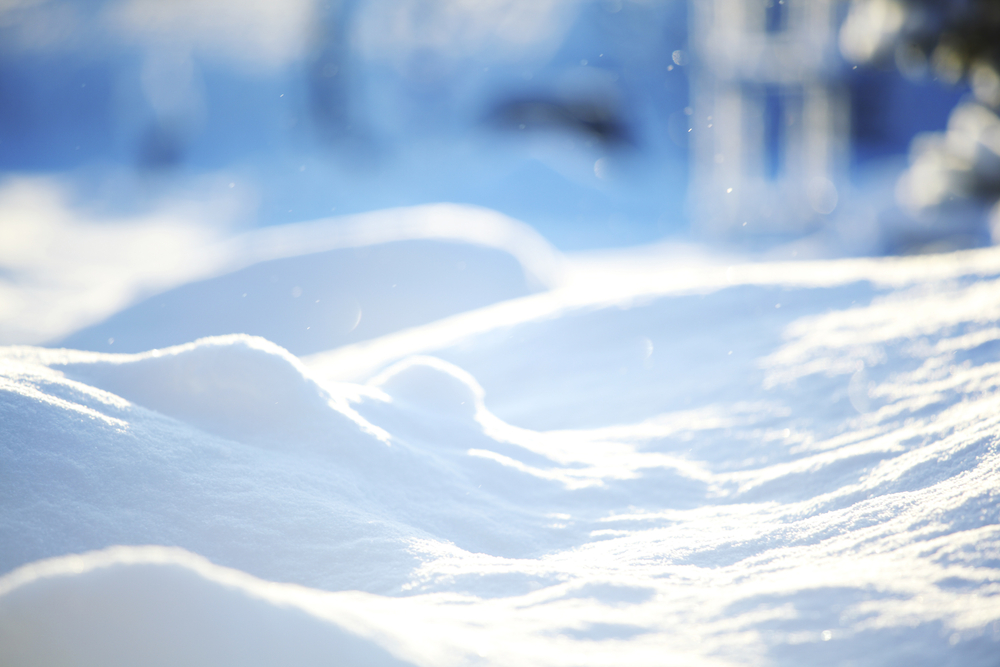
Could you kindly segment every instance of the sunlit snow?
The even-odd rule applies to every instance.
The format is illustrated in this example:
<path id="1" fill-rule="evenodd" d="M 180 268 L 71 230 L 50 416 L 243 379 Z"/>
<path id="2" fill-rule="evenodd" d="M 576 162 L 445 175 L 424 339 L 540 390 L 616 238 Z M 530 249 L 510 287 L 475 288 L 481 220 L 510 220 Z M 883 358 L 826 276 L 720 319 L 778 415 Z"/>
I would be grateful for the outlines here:
<path id="1" fill-rule="evenodd" d="M 9 342 L 64 342 L 71 348 L 0 347 L 0 665 L 745 665 L 997 665 L 1000 645 L 1000 248 L 920 257 L 757 263 L 678 244 L 561 256 L 526 226 L 483 209 L 444 206 L 406 209 L 258 232 L 195 232 L 180 223 L 137 221 L 98 242 L 117 265 L 85 253 L 38 253 L 19 265 L 5 253 L 0 321 Z M 74 282 L 101 268 L 120 276 L 114 293 Z M 53 215 L 66 233 L 94 239 L 89 222 Z M 143 258 L 177 257 L 182 246 L 193 263 L 183 268 Z M 64 307 L 86 293 L 87 307 Z"/>

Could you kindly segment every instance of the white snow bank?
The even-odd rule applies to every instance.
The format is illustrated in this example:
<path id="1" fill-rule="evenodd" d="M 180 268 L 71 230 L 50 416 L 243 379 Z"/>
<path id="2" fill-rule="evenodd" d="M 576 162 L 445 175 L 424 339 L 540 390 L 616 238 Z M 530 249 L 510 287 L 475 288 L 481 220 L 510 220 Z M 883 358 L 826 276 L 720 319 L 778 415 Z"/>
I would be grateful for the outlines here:
<path id="1" fill-rule="evenodd" d="M 219 334 L 244 333 L 262 335 L 299 353 L 311 353 L 553 286 L 560 280 L 562 265 L 558 253 L 531 227 L 493 211 L 467 205 L 441 204 L 395 209 L 235 233 L 230 222 L 246 207 L 223 185 L 225 196 L 172 203 L 148 213 L 108 221 L 72 204 L 66 185 L 56 180 L 19 177 L 0 184 L 0 344 L 35 344 L 63 340 L 70 346 L 101 351 L 138 352 Z"/>
<path id="2" fill-rule="evenodd" d="M 389 242 L 356 248 L 338 249 L 261 262 L 234 272 L 181 286 L 144 300 L 99 323 L 76 332 L 58 342 L 60 346 L 101 351 L 135 352 L 189 342 L 197 338 L 234 333 L 261 335 L 299 355 L 379 336 L 471 309 L 532 293 L 523 267 L 511 254 L 496 248 L 480 247 L 463 242 L 445 242 L 420 239 Z"/>
<path id="3" fill-rule="evenodd" d="M 335 385 L 319 387 L 288 352 L 262 340 L 236 334 L 131 356 L 35 348 L 6 348 L 0 362 L 0 412 L 9 428 L 0 448 L 4 466 L 0 500 L 6 510 L 0 520 L 0 564 L 5 569 L 45 557 L 120 544 L 175 544 L 260 576 L 334 589 L 401 590 L 416 564 L 412 544 L 448 540 L 472 550 L 504 554 L 535 554 L 573 539 L 524 508 L 495 496 L 498 489 L 533 494 L 555 492 L 560 482 L 548 476 L 505 475 L 502 464 L 467 452 L 508 452 L 517 446 L 491 438 L 477 420 L 481 399 L 473 379 L 442 362 L 414 360 L 385 376 L 382 389 Z M 361 402 L 377 416 L 381 427 L 360 416 L 348 402 Z"/>
<path id="4" fill-rule="evenodd" d="M 393 656 L 368 635 L 377 634 L 359 623 L 350 609 L 350 600 L 286 585 L 269 584 L 238 571 L 221 568 L 183 550 L 158 547 L 119 548 L 41 562 L 17 570 L 0 582 L 0 663 L 8 667 L 41 667 L 61 665 L 144 666 L 294 665 L 395 666 L 411 664 Z"/>
<path id="5" fill-rule="evenodd" d="M 913 338 L 951 336 L 955 327 L 984 332 L 996 327 L 995 296 L 1000 268 L 1000 252 L 988 249 L 926 257 L 731 264 L 711 258 L 692 261 L 676 254 L 640 252 L 588 257 L 569 263 L 567 283 L 551 291 L 465 313 L 423 326 L 306 357 L 303 361 L 317 377 L 333 381 L 366 381 L 384 368 L 410 355 L 435 355 L 465 369 L 483 386 L 492 410 L 509 421 L 538 428 L 610 425 L 653 416 L 666 409 L 689 409 L 708 399 L 748 402 L 763 396 L 765 366 L 809 364 L 807 376 L 836 368 L 834 375 L 856 372 L 859 362 L 891 371 L 901 368 L 874 345 L 905 346 Z M 815 326 L 821 327 L 810 335 L 810 359 L 789 357 L 801 343 L 786 343 L 787 338 L 799 338 Z M 912 364 L 921 361 L 924 353 L 912 350 Z M 810 391 L 801 397 L 811 401 L 818 395 Z M 850 349 L 832 356 L 839 345 Z"/>
<path id="6" fill-rule="evenodd" d="M 337 401 L 306 375 L 300 361 L 285 350 L 262 338 L 234 334 L 134 355 L 114 355 L 66 350 L 35 352 L 49 367 L 63 370 L 67 376 L 220 436 L 248 442 L 277 442 L 299 444 L 325 440 L 342 449 L 353 440 L 359 446 L 372 446 L 372 435 L 387 442 L 389 435 L 358 417 L 344 401 Z"/>
<path id="7" fill-rule="evenodd" d="M 19 347 L 0 350 L 0 573 L 0 611 L 50 633 L 52 647 L 16 642 L 28 660 L 66 644 L 101 652 L 107 627 L 143 602 L 121 591 L 172 591 L 179 609 L 211 604 L 252 627 L 273 621 L 334 660 L 340 642 L 387 652 L 418 665 L 898 664 L 995 666 L 1000 640 L 1000 251 L 993 249 L 935 257 L 731 265 L 708 259 L 657 265 L 654 253 L 569 259 L 566 285 L 298 360 L 265 341 L 235 335 L 131 356 Z M 225 625 L 209 638 L 166 612 L 137 617 L 138 652 L 176 631 L 223 652 L 237 632 Z M 136 548 L 39 565 L 33 561 L 117 545 L 175 545 L 264 580 L 302 584 L 311 590 L 239 579 L 174 550 L 161 557 Z M 48 614 L 72 614 L 81 603 L 93 618 L 46 626 Z M 254 640 L 281 653 L 287 644 L 260 633 Z"/>
<path id="8" fill-rule="evenodd" d="M 137 399 L 152 399 L 158 408 L 205 418 L 207 406 L 220 405 L 219 414 L 208 418 L 210 428 L 249 433 L 248 444 L 221 438 L 40 365 L 21 353 L 0 361 L 0 419 L 5 435 L 0 441 L 0 502 L 5 510 L 0 516 L 0 569 L 5 570 L 41 558 L 123 544 L 181 545 L 218 562 L 276 580 L 301 582 L 323 587 L 389 590 L 400 587 L 415 561 L 405 548 L 406 540 L 423 533 L 386 517 L 371 493 L 370 458 L 385 457 L 389 447 L 329 405 L 292 409 L 258 401 L 246 411 L 224 414 L 229 400 L 223 392 L 203 394 L 193 402 L 171 392 L 169 361 L 185 364 L 184 354 L 170 355 L 159 364 L 150 364 L 149 384 Z M 142 361 L 116 365 L 95 359 L 98 380 L 121 387 L 127 394 L 142 377 Z M 301 391 L 309 386 L 283 369 L 279 363 L 258 363 L 256 370 L 273 372 L 251 377 L 241 394 L 253 397 L 253 390 L 284 382 Z M 262 426 L 259 433 L 238 424 L 242 415 Z M 252 369 L 256 352 L 238 344 Z M 87 370 L 80 357 L 93 353 L 76 353 L 73 368 Z M 67 361 L 67 353 L 42 350 L 43 354 Z M 333 424 L 326 437 L 317 437 L 322 426 Z M 305 413 L 311 417 L 304 426 L 294 420 Z M 367 563 L 359 569 L 343 567 L 345 563 Z M 304 430 L 316 440 L 297 439 Z"/>

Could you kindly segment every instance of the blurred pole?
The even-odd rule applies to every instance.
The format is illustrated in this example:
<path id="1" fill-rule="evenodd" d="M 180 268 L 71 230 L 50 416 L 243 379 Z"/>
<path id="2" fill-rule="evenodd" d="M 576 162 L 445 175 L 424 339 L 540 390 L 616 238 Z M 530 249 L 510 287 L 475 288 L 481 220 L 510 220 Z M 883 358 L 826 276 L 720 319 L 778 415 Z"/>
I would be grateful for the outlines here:
<path id="1" fill-rule="evenodd" d="M 837 209 L 846 181 L 850 105 L 838 75 L 836 0 L 690 0 L 692 66 L 691 173 L 690 203 L 694 231 L 701 236 L 721 240 L 798 236 L 822 225 Z"/>

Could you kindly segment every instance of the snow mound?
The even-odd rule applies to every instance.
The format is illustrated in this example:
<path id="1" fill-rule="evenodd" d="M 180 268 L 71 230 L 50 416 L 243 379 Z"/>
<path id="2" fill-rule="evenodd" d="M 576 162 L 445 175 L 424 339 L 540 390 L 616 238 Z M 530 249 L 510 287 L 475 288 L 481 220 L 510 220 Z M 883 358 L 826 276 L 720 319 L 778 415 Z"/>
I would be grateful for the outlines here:
<path id="1" fill-rule="evenodd" d="M 69 205 L 66 185 L 56 178 L 14 178 L 0 184 L 0 300 L 0 344 L 40 344 L 62 341 L 62 346 L 99 351 L 137 352 L 184 343 L 206 336 L 243 333 L 265 336 L 297 354 L 315 352 L 515 296 L 550 288 L 562 280 L 562 256 L 531 227 L 497 212 L 469 205 L 435 204 L 392 209 L 253 230 L 236 235 L 225 230 L 238 208 L 176 203 L 136 219 L 96 220 Z"/>
<path id="2" fill-rule="evenodd" d="M 422 559 L 412 545 L 451 542 L 470 550 L 502 555 L 536 554 L 579 537 L 546 528 L 546 519 L 504 500 L 504 495 L 537 487 L 537 477 L 502 464 L 470 453 L 512 449 L 485 433 L 475 416 L 482 399 L 473 382 L 458 369 L 434 359 L 414 359 L 387 376 L 385 386 L 399 397 L 374 387 L 319 387 L 286 351 L 261 339 L 236 334 L 131 356 L 36 348 L 6 348 L 0 356 L 0 419 L 12 426 L 0 444 L 0 459 L 5 460 L 0 496 L 5 511 L 0 518 L 0 567 L 5 569 L 46 557 L 121 544 L 175 544 L 258 576 L 332 589 L 401 590 Z M 363 408 L 380 426 L 362 417 L 354 408 Z"/>
<path id="3" fill-rule="evenodd" d="M 247 333 L 264 337 L 298 354 L 306 354 L 390 333 L 464 311 L 532 293 L 524 270 L 515 257 L 501 250 L 453 242 L 410 240 L 323 252 L 262 262 L 232 273 L 188 284 L 149 298 L 59 341 L 59 346 L 98 351 L 135 352 L 185 343 L 198 338 L 235 333 Z"/>
<path id="4" fill-rule="evenodd" d="M 8 667 L 37 667 L 65 665 L 196 667 L 297 665 L 301 666 L 338 664 L 347 667 L 399 667 L 413 663 L 397 658 L 371 638 L 359 635 L 344 604 L 330 604 L 301 588 L 269 584 L 234 570 L 218 567 L 188 552 L 160 547 L 120 548 L 38 563 L 17 570 L 0 579 L 0 663 Z"/>
<path id="5" fill-rule="evenodd" d="M 304 433 L 322 438 L 303 441 L 296 437 L 296 425 L 274 417 L 283 408 L 264 396 L 257 414 L 245 415 L 267 432 L 257 433 L 237 422 L 246 413 L 236 410 L 222 418 L 211 413 L 214 395 L 202 394 L 200 407 L 171 394 L 171 359 L 148 358 L 156 373 L 138 373 L 144 359 L 118 364 L 91 353 L 22 349 L 0 359 L 0 421 L 4 426 L 0 447 L 0 545 L 0 570 L 4 571 L 38 559 L 125 544 L 178 545 L 225 565 L 273 580 L 290 581 L 331 589 L 395 590 L 406 583 L 408 574 L 419 562 L 407 549 L 411 540 L 430 538 L 425 532 L 399 521 L 388 509 L 398 501 L 370 491 L 404 464 L 401 451 L 368 434 L 342 413 L 324 405 L 278 353 L 265 347 L 262 360 L 289 374 L 291 387 L 314 401 Z M 189 413 L 228 434 L 221 438 L 180 419 L 149 409 L 38 363 L 39 357 L 83 374 L 96 368 L 98 379 L 127 394 L 140 379 L 149 385 L 133 398 L 149 397 L 160 408 Z M 208 357 L 226 354 L 227 345 L 195 345 Z M 251 384 L 250 397 L 267 385 Z M 79 356 L 91 356 L 93 364 L 81 363 Z M 245 434 L 245 441 L 232 438 L 237 432 Z M 414 489 L 413 480 L 401 488 Z"/>
<path id="6" fill-rule="evenodd" d="M 131 353 L 186 343 L 203 337 L 240 333 L 263 336 L 296 354 L 308 354 L 367 339 L 552 287 L 560 278 L 561 256 L 528 226 L 494 212 L 469 206 L 428 205 L 261 230 L 228 239 L 200 253 L 214 258 L 214 264 L 199 269 L 209 276 L 147 298 L 101 321 L 58 339 L 56 345 L 77 349 Z"/>
<path id="7" fill-rule="evenodd" d="M 262 338 L 243 335 L 230 335 L 199 340 L 189 344 L 132 355 L 72 355 L 50 367 L 63 370 L 70 377 L 214 434 L 247 442 L 327 442 L 332 454 L 349 446 L 374 446 L 372 435 L 385 437 L 383 433 L 363 421 L 343 403 L 339 405 L 309 377 L 299 360 L 277 345 Z"/>
<path id="8" fill-rule="evenodd" d="M 416 355 L 393 365 L 371 380 L 368 384 L 383 390 L 395 400 L 405 403 L 419 410 L 472 418 L 484 408 L 483 403 L 484 392 L 473 376 L 455 365 L 434 357 Z"/>

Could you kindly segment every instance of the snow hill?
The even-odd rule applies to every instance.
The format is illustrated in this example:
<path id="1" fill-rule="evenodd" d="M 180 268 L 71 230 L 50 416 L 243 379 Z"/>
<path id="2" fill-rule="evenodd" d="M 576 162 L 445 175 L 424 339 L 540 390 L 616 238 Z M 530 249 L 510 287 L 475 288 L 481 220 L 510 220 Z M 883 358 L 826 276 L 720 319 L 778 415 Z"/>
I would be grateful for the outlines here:
<path id="1" fill-rule="evenodd" d="M 399 665 L 998 665 L 1000 635 L 1000 250 L 990 249 L 921 257 L 768 263 L 740 261 L 672 246 L 564 257 L 547 250 L 553 278 L 540 289 L 523 278 L 531 262 L 501 244 L 387 234 L 366 244 L 392 257 L 390 270 L 411 271 L 416 291 L 408 301 L 371 286 L 368 309 L 387 314 L 379 327 L 325 350 L 299 336 L 278 298 L 241 311 L 244 296 L 221 289 L 268 276 L 276 257 L 235 262 L 64 339 L 96 342 L 93 350 L 12 346 L 0 349 L 0 664 L 7 665 Z M 328 290 L 337 270 L 364 288 L 358 256 L 313 248 L 281 258 L 283 269 Z M 123 331 L 131 353 L 112 353 L 97 343 L 110 331 Z M 293 352 L 243 328 L 271 323 Z M 434 271 L 465 260 L 468 283 Z M 466 209 L 464 225 L 481 230 L 497 222 Z M 153 317 L 158 302 L 182 321 Z M 206 317 L 190 316 L 204 300 L 215 305 Z M 438 290 L 450 297 L 446 309 L 433 302 Z M 390 322 L 402 303 L 413 309 Z"/>

